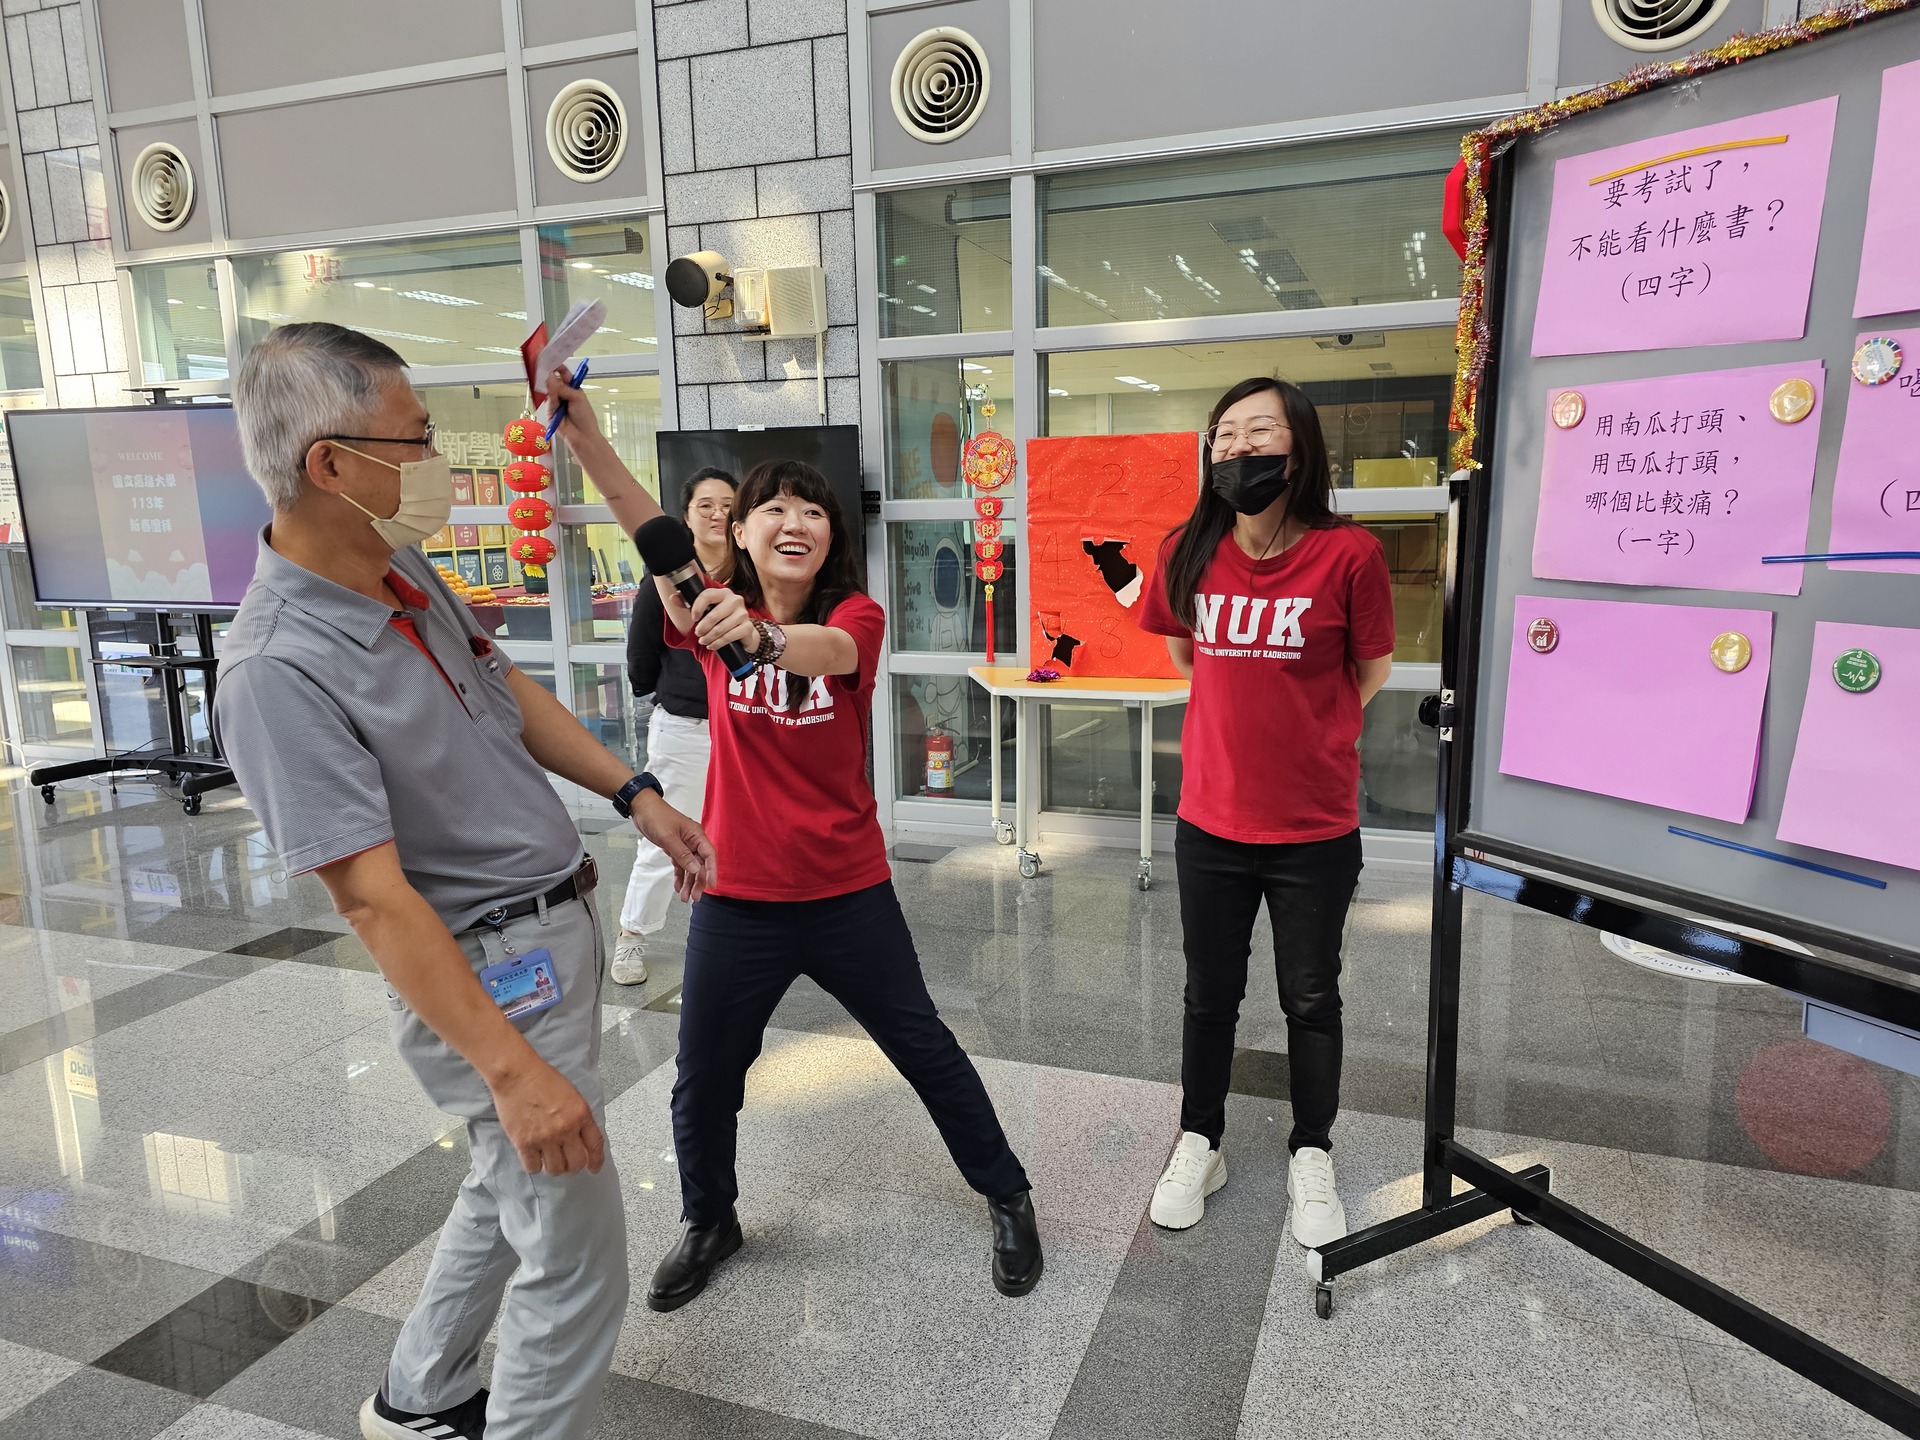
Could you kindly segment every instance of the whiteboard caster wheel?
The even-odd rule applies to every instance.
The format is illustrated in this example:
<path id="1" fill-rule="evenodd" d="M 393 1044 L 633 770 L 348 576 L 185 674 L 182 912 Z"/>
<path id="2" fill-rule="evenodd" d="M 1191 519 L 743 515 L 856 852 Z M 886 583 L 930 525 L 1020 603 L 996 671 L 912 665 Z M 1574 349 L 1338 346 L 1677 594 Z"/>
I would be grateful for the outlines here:
<path id="1" fill-rule="evenodd" d="M 40 787 L 40 792 L 44 802 L 49 805 L 55 804 L 55 793 L 53 785 L 44 785 Z"/>
<path id="2" fill-rule="evenodd" d="M 1011 823 L 996 820 L 993 824 L 995 841 L 998 845 L 1005 846 L 1012 845 L 1014 838 L 1014 832 Z"/>
<path id="3" fill-rule="evenodd" d="M 1022 877 L 1030 879 L 1035 877 L 1039 873 L 1041 862 L 1040 857 L 1035 853 L 1022 850 L 1017 854 L 1019 870 Z"/>
<path id="4" fill-rule="evenodd" d="M 1153 865 L 1151 860 L 1141 860 L 1137 875 L 1137 881 L 1138 889 L 1143 892 L 1149 891 L 1151 887 L 1153 874 Z"/>
<path id="5" fill-rule="evenodd" d="M 196 794 L 185 797 L 182 802 L 182 807 L 185 814 L 192 816 L 200 814 L 202 809 L 202 797 Z"/>
<path id="6" fill-rule="evenodd" d="M 1324 1321 L 1330 1319 L 1333 1307 L 1333 1291 L 1331 1285 L 1324 1283 L 1315 1286 L 1314 1309 L 1316 1317 Z"/>

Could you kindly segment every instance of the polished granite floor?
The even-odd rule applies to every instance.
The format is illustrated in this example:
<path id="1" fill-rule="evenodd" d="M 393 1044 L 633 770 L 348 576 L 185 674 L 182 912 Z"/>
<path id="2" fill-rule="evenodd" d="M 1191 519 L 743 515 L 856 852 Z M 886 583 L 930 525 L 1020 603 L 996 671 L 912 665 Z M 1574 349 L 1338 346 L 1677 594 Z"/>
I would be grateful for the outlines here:
<path id="1" fill-rule="evenodd" d="M 740 1148 L 747 1248 L 700 1301 L 669 1317 L 632 1307 L 601 1420 L 601 1436 L 1480 1436 L 1863 1436 L 1893 1433 L 1543 1231 L 1498 1218 L 1344 1278 L 1332 1321 L 1316 1320 L 1300 1252 L 1285 1234 L 1286 1053 L 1264 941 L 1243 1020 L 1227 1142 L 1232 1178 L 1192 1232 L 1156 1231 L 1144 1211 L 1176 1124 L 1181 958 L 1171 864 L 1150 894 L 1133 889 L 1129 856 L 1049 841 L 1047 870 L 1023 882 L 1005 849 L 914 839 L 894 868 L 936 1000 L 979 1066 L 1035 1183 L 1050 1268 L 1033 1297 L 1006 1302 L 988 1284 L 986 1220 L 911 1094 L 834 1003 L 804 983 L 784 1002 L 751 1083 Z M 193 819 L 149 788 L 63 790 L 52 810 L 14 780 L 0 811 L 0 1437 L 351 1437 L 466 1163 L 462 1130 L 426 1104 L 386 1047 L 381 981 L 315 882 L 287 880 L 242 801 L 218 800 Z M 1515 1164 L 1545 1161 L 1574 1202 L 1910 1385 L 1920 1385 L 1920 1082 L 1800 1040 L 1797 1002 L 1772 990 L 1679 980 L 1626 965 L 1582 929 L 1488 901 L 1468 912 L 1460 1116 L 1466 1142 Z M 1370 873 L 1353 910 L 1348 945 L 1346 1109 L 1335 1136 L 1343 1190 L 1356 1226 L 1417 1204 L 1428 908 L 1424 879 Z M 677 1203 L 667 1112 L 684 910 L 655 944 L 649 985 L 609 993 L 605 1063 L 611 1148 L 624 1179 L 637 1283 L 675 1232 Z M 595 816 L 581 826 L 606 875 L 623 878 L 634 842 Z"/>

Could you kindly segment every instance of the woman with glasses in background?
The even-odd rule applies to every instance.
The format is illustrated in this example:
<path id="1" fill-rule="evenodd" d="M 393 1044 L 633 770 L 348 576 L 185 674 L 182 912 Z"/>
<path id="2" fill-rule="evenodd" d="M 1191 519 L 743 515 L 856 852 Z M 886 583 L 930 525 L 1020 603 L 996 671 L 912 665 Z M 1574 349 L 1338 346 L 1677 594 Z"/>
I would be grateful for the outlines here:
<path id="1" fill-rule="evenodd" d="M 702 812 L 710 750 L 706 681 L 698 661 L 689 653 L 666 646 L 663 639 L 664 606 L 650 579 L 636 593 L 627 640 L 628 679 L 636 699 L 653 698 L 653 709 L 648 721 L 645 766 L 661 783 L 669 804 L 696 821 Z M 646 982 L 645 937 L 663 928 L 674 892 L 673 865 L 664 852 L 641 837 L 624 899 L 609 977 L 616 984 L 637 985 Z M 723 585 L 731 579 L 734 559 L 729 527 L 737 481 L 725 470 L 707 466 L 695 472 L 681 488 L 681 516 L 693 535 L 696 554 L 707 573 Z"/>
<path id="2" fill-rule="evenodd" d="M 1244 996 L 1253 928 L 1264 900 L 1273 932 L 1279 994 L 1287 1025 L 1293 1114 L 1289 1187 L 1292 1235 L 1310 1249 L 1347 1233 L 1330 1155 L 1341 1068 L 1340 955 L 1344 923 L 1362 866 L 1357 807 L 1362 710 L 1389 676 L 1395 631 L 1389 572 L 1378 539 L 1332 512 L 1329 459 L 1315 408 L 1298 386 L 1257 376 L 1234 385 L 1218 400 L 1208 422 L 1204 481 L 1192 513 L 1163 543 L 1139 624 L 1164 637 L 1175 666 L 1192 681 L 1182 740 L 1183 777 L 1175 846 L 1187 973 L 1184 1001 L 1181 1133 L 1154 1193 L 1149 1214 L 1156 1225 L 1184 1230 L 1201 1220 L 1206 1198 L 1227 1182 L 1222 1140 L 1239 1007 Z"/>

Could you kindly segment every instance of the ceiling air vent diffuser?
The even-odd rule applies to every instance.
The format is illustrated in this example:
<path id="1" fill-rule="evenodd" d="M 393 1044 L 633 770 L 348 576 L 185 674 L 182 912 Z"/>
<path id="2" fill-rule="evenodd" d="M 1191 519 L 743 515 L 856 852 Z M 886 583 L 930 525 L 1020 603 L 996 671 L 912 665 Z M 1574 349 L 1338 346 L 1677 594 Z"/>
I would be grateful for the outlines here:
<path id="1" fill-rule="evenodd" d="M 982 115 L 990 88 L 989 64 L 984 49 L 969 33 L 952 27 L 938 27 L 919 34 L 903 48 L 893 67 L 891 82 L 892 103 L 898 121 L 909 134 L 926 143 L 949 143 L 967 132 Z"/>
<path id="2" fill-rule="evenodd" d="M 1724 13 L 1730 0 L 1592 0 L 1595 16 L 1602 30 L 1617 43 L 1632 49 L 1651 52 L 1677 49 L 1705 33 Z"/>
<path id="3" fill-rule="evenodd" d="M 164 232 L 176 230 L 190 217 L 194 202 L 194 183 L 192 170 L 184 154 L 172 144 L 160 142 L 146 146 L 136 158 L 131 175 L 132 202 L 141 219 L 153 229 Z"/>
<path id="4" fill-rule="evenodd" d="M 582 79 L 569 84 L 554 98 L 546 117 L 546 138 L 549 154 L 558 168 L 571 179 L 589 184 L 601 180 L 621 162 L 627 140 L 627 116 L 622 101 L 612 88 L 598 80 Z"/>

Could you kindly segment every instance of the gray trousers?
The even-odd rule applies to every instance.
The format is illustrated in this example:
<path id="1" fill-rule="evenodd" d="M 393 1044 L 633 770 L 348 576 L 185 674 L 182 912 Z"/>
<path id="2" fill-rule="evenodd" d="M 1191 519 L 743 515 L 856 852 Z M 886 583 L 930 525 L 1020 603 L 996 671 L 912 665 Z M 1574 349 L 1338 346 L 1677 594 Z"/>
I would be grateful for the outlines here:
<path id="1" fill-rule="evenodd" d="M 438 1107 L 466 1119 L 472 1164 L 438 1242 L 423 1292 L 400 1334 L 387 1371 L 387 1400 L 401 1409 L 429 1414 L 461 1403 L 480 1389 L 480 1347 L 498 1314 L 500 1329 L 487 1416 L 488 1440 L 575 1440 L 588 1434 L 626 1310 L 629 1286 L 624 1207 L 612 1158 L 596 1176 L 584 1171 L 564 1177 L 527 1173 L 494 1112 L 490 1091 L 480 1075 L 389 992 L 396 1049 Z M 520 955 L 543 947 L 551 952 L 564 997 L 559 1004 L 516 1024 L 538 1053 L 578 1088 L 604 1129 L 604 1100 L 597 1069 L 600 1035 L 600 990 L 606 958 L 591 896 L 508 924 L 505 938 Z M 484 929 L 460 937 L 475 972 L 510 957 L 499 935 Z"/>

